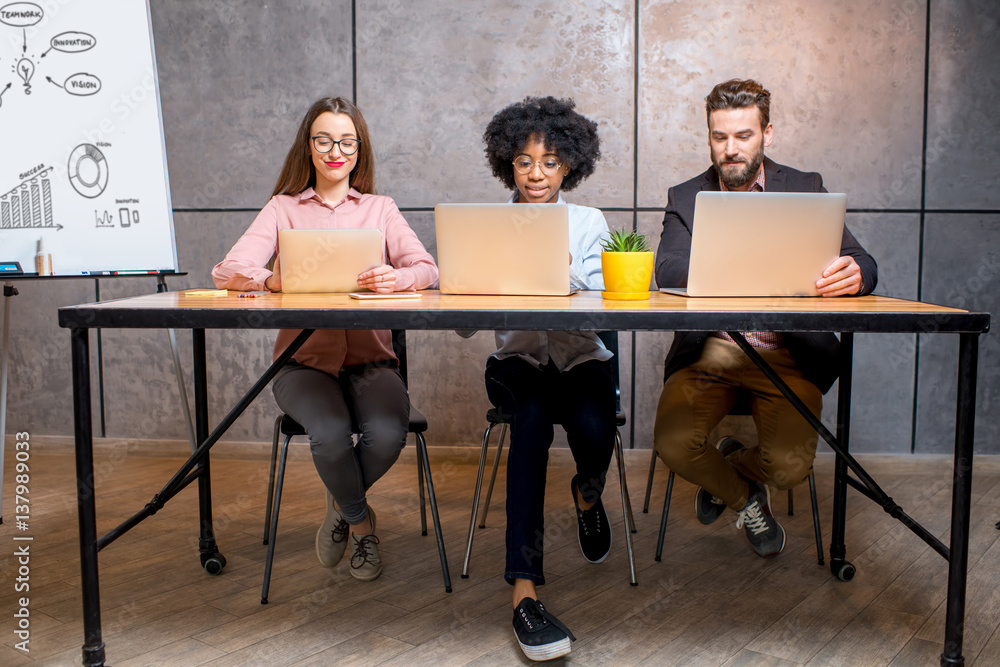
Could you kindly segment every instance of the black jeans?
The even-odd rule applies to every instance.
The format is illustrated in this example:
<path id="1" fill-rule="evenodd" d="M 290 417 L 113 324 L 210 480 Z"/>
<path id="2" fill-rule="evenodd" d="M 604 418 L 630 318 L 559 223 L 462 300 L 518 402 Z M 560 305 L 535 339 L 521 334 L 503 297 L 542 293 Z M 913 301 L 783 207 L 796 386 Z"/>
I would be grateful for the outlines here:
<path id="1" fill-rule="evenodd" d="M 491 357 L 488 361 L 485 376 L 487 393 L 494 406 L 510 417 L 510 443 L 507 467 L 507 493 L 506 564 L 504 577 L 510 584 L 516 579 L 527 579 L 543 585 L 544 501 L 548 454 L 554 435 L 553 424 L 561 424 L 567 432 L 567 439 L 576 464 L 576 483 L 585 501 L 594 502 L 601 497 L 614 446 L 616 425 L 614 385 L 609 362 L 590 360 L 561 373 L 551 364 L 537 369 L 522 359 L 511 357 L 500 360 Z M 567 495 L 568 507 L 574 507 L 571 495 Z"/>

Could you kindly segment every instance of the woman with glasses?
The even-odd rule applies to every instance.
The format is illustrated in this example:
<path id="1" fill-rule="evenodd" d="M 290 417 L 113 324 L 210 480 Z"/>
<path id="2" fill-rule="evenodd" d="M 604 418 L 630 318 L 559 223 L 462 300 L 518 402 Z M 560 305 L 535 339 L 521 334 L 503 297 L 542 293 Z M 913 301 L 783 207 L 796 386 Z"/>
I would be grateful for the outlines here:
<path id="1" fill-rule="evenodd" d="M 406 440 L 410 402 L 392 348 L 389 330 L 316 330 L 275 377 L 272 386 L 278 407 L 307 430 L 314 464 L 326 488 L 326 514 L 315 539 L 318 558 L 325 567 L 334 567 L 351 545 L 350 573 L 357 579 L 370 582 L 383 571 L 375 531 L 376 516 L 366 501 L 366 491 L 394 465 Z M 224 259 L 211 271 L 217 288 L 281 291 L 277 238 L 281 229 L 380 229 L 383 237 L 383 264 L 358 275 L 357 286 L 381 293 L 424 289 L 438 282 L 437 267 L 390 197 L 375 195 L 374 156 L 365 119 L 353 102 L 340 98 L 324 98 L 313 104 L 304 117 L 284 163 L 271 198 Z M 280 330 L 273 353 L 275 360 L 300 331 Z M 362 432 L 356 446 L 352 439 L 352 421 Z M 277 256 L 274 271 L 267 264 Z"/>
<path id="2" fill-rule="evenodd" d="M 545 583 L 543 568 L 544 505 L 547 460 L 556 422 L 563 425 L 577 467 L 567 499 L 574 503 L 580 547 L 586 560 L 595 564 L 604 560 L 612 546 L 610 528 L 601 498 L 615 441 L 615 390 L 609 362 L 611 355 L 594 332 L 534 331 L 499 331 L 495 333 L 498 349 L 488 360 L 484 379 L 490 400 L 501 412 L 510 416 L 511 437 L 507 468 L 507 515 L 505 580 L 513 586 L 514 632 L 525 655 L 532 660 L 548 660 L 570 653 L 571 632 L 538 601 L 535 587 Z M 528 204 L 566 204 L 560 192 L 571 190 L 593 173 L 600 152 L 596 124 L 575 111 L 573 100 L 529 97 L 498 112 L 487 126 L 484 136 L 486 157 L 494 175 L 512 192 L 509 202 Z M 598 209 L 568 204 L 571 286 L 576 289 L 603 290 L 599 243 L 609 235 L 605 218 Z"/>

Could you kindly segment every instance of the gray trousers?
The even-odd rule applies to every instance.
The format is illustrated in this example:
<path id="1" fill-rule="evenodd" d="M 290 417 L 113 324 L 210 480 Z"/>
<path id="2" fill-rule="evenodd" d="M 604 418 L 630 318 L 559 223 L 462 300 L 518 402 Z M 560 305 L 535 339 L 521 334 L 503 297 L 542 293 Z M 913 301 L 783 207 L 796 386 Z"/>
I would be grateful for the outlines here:
<path id="1" fill-rule="evenodd" d="M 274 397 L 281 410 L 303 426 L 309 437 L 313 460 L 320 477 L 350 524 L 361 523 L 369 513 L 365 493 L 396 461 L 406 441 L 409 413 L 409 401 L 406 388 L 397 369 L 382 367 L 355 367 L 342 369 L 339 377 L 296 363 L 292 360 L 276 374 L 272 385 Z M 360 435 L 358 443 L 354 445 L 352 424 L 356 425 Z"/>

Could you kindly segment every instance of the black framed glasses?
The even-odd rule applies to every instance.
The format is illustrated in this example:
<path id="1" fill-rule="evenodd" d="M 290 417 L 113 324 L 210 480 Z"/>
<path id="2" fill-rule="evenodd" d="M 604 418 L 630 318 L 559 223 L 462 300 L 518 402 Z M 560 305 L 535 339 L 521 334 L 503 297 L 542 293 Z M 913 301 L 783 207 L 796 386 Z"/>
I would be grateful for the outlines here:
<path id="1" fill-rule="evenodd" d="M 555 157 L 549 157 L 540 161 L 535 161 L 526 156 L 522 155 L 514 159 L 512 164 L 517 172 L 523 175 L 529 174 L 533 169 L 535 164 L 538 164 L 543 174 L 550 176 L 555 175 L 563 165 Z"/>
<path id="2" fill-rule="evenodd" d="M 339 145 L 340 152 L 344 155 L 352 155 L 356 153 L 360 143 L 357 139 L 351 138 L 347 138 L 340 140 L 334 140 L 328 136 L 320 135 L 311 137 L 313 146 L 318 153 L 324 154 L 328 153 L 333 149 L 334 145 Z"/>

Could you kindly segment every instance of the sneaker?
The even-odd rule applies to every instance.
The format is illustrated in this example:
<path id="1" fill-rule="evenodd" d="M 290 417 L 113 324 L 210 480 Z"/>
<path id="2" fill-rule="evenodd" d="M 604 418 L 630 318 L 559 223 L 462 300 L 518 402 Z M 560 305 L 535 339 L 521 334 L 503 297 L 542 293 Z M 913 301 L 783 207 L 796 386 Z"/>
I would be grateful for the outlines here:
<path id="1" fill-rule="evenodd" d="M 581 510 L 576 498 L 576 476 L 571 483 L 571 491 L 574 501 L 578 523 L 578 539 L 581 550 L 586 560 L 592 563 L 601 563 L 609 553 L 612 542 L 612 535 L 609 521 L 601 498 L 589 510 Z"/>
<path id="2" fill-rule="evenodd" d="M 696 516 L 700 523 L 707 525 L 714 523 L 724 512 L 726 508 L 725 502 L 706 491 L 703 487 L 699 487 L 696 492 L 694 501 L 695 505 Z"/>
<path id="3" fill-rule="evenodd" d="M 749 481 L 750 492 L 747 504 L 740 512 L 735 527 L 745 529 L 747 537 L 756 553 L 762 557 L 773 557 L 782 551 L 785 541 L 785 532 L 771 512 L 769 505 L 769 488 L 765 485 Z"/>
<path id="4" fill-rule="evenodd" d="M 364 535 L 359 537 L 352 534 L 351 539 L 353 549 L 350 564 L 350 573 L 356 579 L 362 581 L 371 581 L 377 578 L 382 573 L 382 564 L 378 549 L 379 540 L 377 536 L 373 534 Z"/>
<path id="5" fill-rule="evenodd" d="M 571 641 L 575 641 L 573 634 L 554 616 L 547 612 L 540 601 L 526 597 L 520 601 L 514 612 L 513 619 L 514 632 L 521 649 L 528 658 L 535 661 L 545 661 L 555 659 L 569 654 L 571 650 Z"/>
<path id="6" fill-rule="evenodd" d="M 695 506 L 696 516 L 701 524 L 708 525 L 714 523 L 724 512 L 726 508 L 725 502 L 709 493 L 700 486 L 695 493 Z M 724 458 L 732 453 L 745 448 L 741 442 L 734 438 L 726 436 L 719 440 L 717 447 Z"/>
<path id="7" fill-rule="evenodd" d="M 316 535 L 316 550 L 319 561 L 323 566 L 328 568 L 336 566 L 342 559 L 348 544 L 349 525 L 341 512 L 335 508 L 333 496 L 327 490 L 326 495 L 326 515 Z"/>

